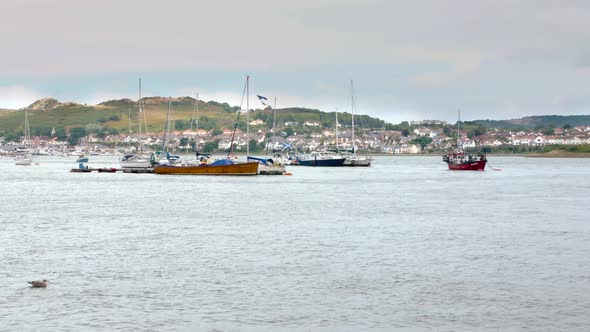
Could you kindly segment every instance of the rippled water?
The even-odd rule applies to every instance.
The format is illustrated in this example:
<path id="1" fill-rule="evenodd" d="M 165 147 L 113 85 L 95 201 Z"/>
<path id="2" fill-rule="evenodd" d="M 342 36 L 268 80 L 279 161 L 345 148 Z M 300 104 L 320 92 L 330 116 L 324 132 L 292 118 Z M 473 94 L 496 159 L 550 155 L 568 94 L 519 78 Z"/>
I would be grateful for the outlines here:
<path id="1" fill-rule="evenodd" d="M 438 157 L 378 157 L 372 168 L 289 168 L 294 176 L 244 177 L 181 177 L 144 174 L 67 173 L 74 163 L 66 159 L 46 158 L 31 167 L 15 166 L 11 159 L 0 159 L 0 281 L 0 329 L 11 330 L 317 330 L 340 331 L 377 330 L 576 330 L 590 330 L 590 217 L 590 159 L 537 159 L 491 156 L 491 165 L 503 171 L 449 172 Z M 50 280 L 48 289 L 30 289 L 25 281 L 42 278 Z M 94 157 L 94 166 L 116 165 L 116 159 Z"/>

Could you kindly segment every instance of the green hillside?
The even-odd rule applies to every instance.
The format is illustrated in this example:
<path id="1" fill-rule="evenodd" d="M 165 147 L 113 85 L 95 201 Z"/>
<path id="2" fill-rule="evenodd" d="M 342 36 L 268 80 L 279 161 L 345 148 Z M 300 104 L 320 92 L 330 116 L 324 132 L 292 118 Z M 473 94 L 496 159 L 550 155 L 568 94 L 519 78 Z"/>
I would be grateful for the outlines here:
<path id="1" fill-rule="evenodd" d="M 138 132 L 138 107 L 135 101 L 128 99 L 106 101 L 97 105 L 91 106 L 72 103 L 61 103 L 54 99 L 47 98 L 38 101 L 28 106 L 30 127 L 33 135 L 49 136 L 54 127 L 58 137 L 66 137 L 73 131 L 95 132 L 100 135 L 113 134 L 127 132 L 130 126 L 132 132 Z M 149 97 L 143 99 L 148 131 L 153 132 L 160 132 L 164 130 L 169 100 L 174 118 L 175 129 L 180 130 L 189 129 L 193 112 L 195 99 L 190 97 L 167 98 L 161 97 Z M 275 116 L 278 129 L 285 127 L 285 122 L 298 122 L 290 129 L 301 131 L 319 131 L 324 127 L 333 127 L 335 122 L 335 114 L 322 112 L 316 109 L 294 108 L 278 109 Z M 207 102 L 199 101 L 199 111 L 198 120 L 199 128 L 207 130 L 217 128 L 233 128 L 239 107 L 213 101 Z M 9 138 L 22 135 L 24 127 L 24 110 L 0 112 L 0 136 L 5 136 Z M 250 116 L 251 120 L 260 119 L 265 122 L 261 127 L 271 128 L 273 120 L 272 109 L 258 110 L 251 112 Z M 364 115 L 355 119 L 356 123 L 367 128 L 382 128 L 386 123 L 381 120 Z M 339 114 L 339 123 L 344 126 L 351 123 L 351 115 L 347 113 Z M 302 127 L 305 121 L 317 122 L 323 125 L 316 127 Z M 239 128 L 245 129 L 246 124 L 244 112 L 240 115 Z"/>
<path id="2" fill-rule="evenodd" d="M 512 130 L 516 130 L 521 129 L 530 130 L 538 128 L 561 127 L 565 125 L 569 125 L 573 127 L 578 126 L 590 126 L 590 115 L 568 115 L 564 116 L 558 115 L 546 115 L 542 116 L 530 116 L 519 119 L 503 120 L 483 120 L 469 121 L 475 124 L 490 128 L 494 128 Z"/>

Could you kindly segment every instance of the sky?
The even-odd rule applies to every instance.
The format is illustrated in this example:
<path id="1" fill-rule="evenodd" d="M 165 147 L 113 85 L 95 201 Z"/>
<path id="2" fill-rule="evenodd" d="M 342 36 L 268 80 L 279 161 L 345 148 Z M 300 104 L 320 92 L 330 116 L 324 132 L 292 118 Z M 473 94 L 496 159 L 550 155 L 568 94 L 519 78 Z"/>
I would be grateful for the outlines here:
<path id="1" fill-rule="evenodd" d="M 137 81 L 142 78 L 144 96 L 181 96 L 199 94 L 199 98 L 239 105 L 246 75 L 250 75 L 251 107 L 263 107 L 253 97 L 258 94 L 277 99 L 278 108 L 295 106 L 317 108 L 323 111 L 351 111 L 351 80 L 358 111 L 391 122 L 431 119 L 454 121 L 459 108 L 463 119 L 506 119 L 545 114 L 590 114 L 590 0 L 445 0 L 305 0 L 291 1 L 269 0 L 169 0 L 165 1 L 117 0 L 86 1 L 72 0 L 5 0 L 0 2 L 0 108 L 21 108 L 43 97 L 92 104 L 112 99 L 138 98 Z"/>

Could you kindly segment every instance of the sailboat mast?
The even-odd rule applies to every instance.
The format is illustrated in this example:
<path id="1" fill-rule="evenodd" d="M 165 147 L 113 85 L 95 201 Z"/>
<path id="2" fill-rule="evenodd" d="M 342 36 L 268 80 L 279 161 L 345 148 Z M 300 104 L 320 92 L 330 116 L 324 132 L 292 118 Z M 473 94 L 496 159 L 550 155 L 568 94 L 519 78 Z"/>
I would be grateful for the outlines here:
<path id="1" fill-rule="evenodd" d="M 131 124 L 130 120 L 131 116 L 130 113 L 131 115 L 131 104 L 129 104 L 128 107 L 128 135 L 130 135 L 131 131 Z"/>
<path id="2" fill-rule="evenodd" d="M 171 121 L 169 133 L 171 134 L 172 132 L 176 131 L 175 122 L 175 111 L 170 111 L 170 117 Z M 169 108 L 171 108 L 171 101 L 169 101 Z"/>
<path id="3" fill-rule="evenodd" d="M 30 153 L 31 151 L 32 145 L 30 141 L 30 131 L 28 117 L 28 113 L 26 109 L 25 112 L 25 141 L 26 141 L 25 145 L 28 149 L 29 151 L 26 152 Z"/>
<path id="4" fill-rule="evenodd" d="M 338 113 L 336 110 L 335 117 L 336 122 L 335 126 L 335 130 L 336 144 L 336 150 L 338 150 Z"/>
<path id="5" fill-rule="evenodd" d="M 168 106 L 168 110 L 167 114 L 166 125 L 164 135 L 162 150 L 162 154 L 167 148 L 167 144 L 168 134 L 170 130 L 170 120 L 171 106 L 171 102 L 169 99 Z"/>
<path id="6" fill-rule="evenodd" d="M 273 107 L 272 112 L 272 131 L 273 135 L 276 135 L 277 114 L 277 96 L 275 96 L 275 107 Z"/>
<path id="7" fill-rule="evenodd" d="M 197 132 L 199 130 L 198 123 L 198 113 L 199 109 L 198 100 L 198 91 L 196 94 L 196 102 L 195 100 L 196 106 L 196 128 Z"/>
<path id="8" fill-rule="evenodd" d="M 274 96 L 274 100 L 273 115 L 273 130 L 272 128 L 273 136 L 273 143 L 272 141 L 273 147 L 273 153 L 276 146 L 277 141 L 276 138 L 276 114 L 277 100 L 276 96 Z"/>
<path id="9" fill-rule="evenodd" d="M 246 116 L 247 128 L 247 135 L 246 140 L 247 140 L 246 144 L 247 148 L 247 157 L 250 155 L 249 150 L 250 137 L 249 130 L 249 121 L 250 123 L 249 116 L 249 76 L 247 76 L 246 85 L 246 110 L 247 118 Z"/>
<path id="10" fill-rule="evenodd" d="M 354 112 L 354 98 L 353 81 L 351 80 L 351 116 L 352 122 L 351 120 L 352 128 L 352 150 L 354 156 L 356 154 L 355 143 L 355 131 Z"/>
<path id="11" fill-rule="evenodd" d="M 142 106 L 142 102 L 141 97 L 142 99 L 141 88 L 141 78 L 139 78 L 139 96 L 138 103 L 139 111 L 138 115 L 139 131 L 139 151 L 141 155 L 141 153 L 143 149 L 142 134 L 141 122 L 141 118 L 143 111 Z"/>

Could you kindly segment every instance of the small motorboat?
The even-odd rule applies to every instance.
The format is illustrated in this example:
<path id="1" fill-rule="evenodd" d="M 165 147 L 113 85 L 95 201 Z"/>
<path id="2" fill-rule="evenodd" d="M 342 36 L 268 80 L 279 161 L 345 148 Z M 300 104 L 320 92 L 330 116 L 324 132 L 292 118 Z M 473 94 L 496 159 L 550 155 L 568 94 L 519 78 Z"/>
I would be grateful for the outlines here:
<path id="1" fill-rule="evenodd" d="M 89 161 L 87 157 L 83 155 L 79 155 L 79 158 L 75 161 L 78 163 L 85 163 Z"/>

